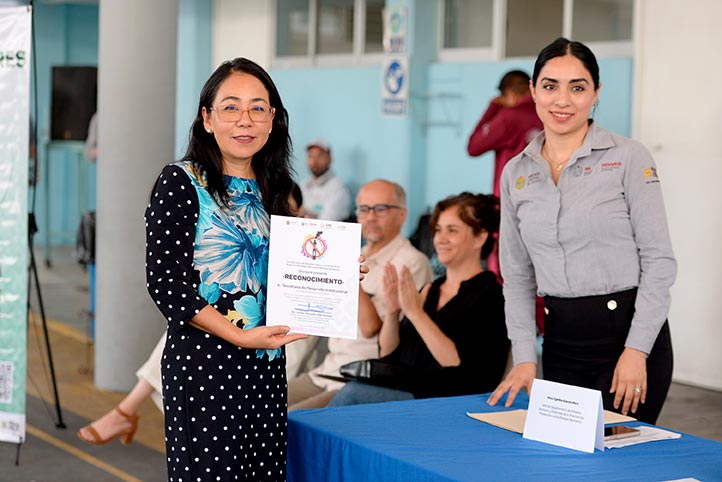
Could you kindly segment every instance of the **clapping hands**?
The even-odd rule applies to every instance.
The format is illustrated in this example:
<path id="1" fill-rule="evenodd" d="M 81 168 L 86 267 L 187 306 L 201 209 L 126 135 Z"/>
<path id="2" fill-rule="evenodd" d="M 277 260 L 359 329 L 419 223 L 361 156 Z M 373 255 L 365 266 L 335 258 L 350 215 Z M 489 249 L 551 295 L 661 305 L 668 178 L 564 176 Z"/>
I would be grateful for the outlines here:
<path id="1" fill-rule="evenodd" d="M 393 265 L 389 263 L 384 267 L 383 284 L 383 292 L 385 299 L 386 307 L 389 312 L 394 312 L 403 311 L 406 316 L 413 320 L 413 315 L 423 311 L 421 296 L 417 290 L 414 280 L 408 268 L 404 265 L 398 273 L 396 269 Z"/>

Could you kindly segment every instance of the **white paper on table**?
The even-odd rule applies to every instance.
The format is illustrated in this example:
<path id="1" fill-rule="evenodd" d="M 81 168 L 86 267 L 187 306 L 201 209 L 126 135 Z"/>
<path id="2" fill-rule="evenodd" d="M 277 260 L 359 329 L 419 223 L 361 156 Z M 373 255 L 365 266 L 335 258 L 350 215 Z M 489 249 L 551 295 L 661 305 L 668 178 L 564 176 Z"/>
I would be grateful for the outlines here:
<path id="1" fill-rule="evenodd" d="M 320 336 L 357 339 L 357 331 L 360 247 L 361 243 L 361 224 L 272 215 L 269 251 L 268 286 L 266 324 L 270 326 L 277 325 L 289 325 L 292 333 L 302 333 Z"/>
<path id="2" fill-rule="evenodd" d="M 535 379 L 532 386 L 523 437 L 529 439 L 591 453 L 596 449 L 604 450 L 604 420 L 602 398 L 600 391 L 543 380 Z"/>
<path id="3" fill-rule="evenodd" d="M 640 430 L 640 434 L 636 436 L 619 439 L 605 441 L 605 448 L 611 449 L 624 447 L 649 442 L 662 440 L 677 439 L 681 437 L 681 434 L 654 427 L 638 426 L 633 428 Z"/>

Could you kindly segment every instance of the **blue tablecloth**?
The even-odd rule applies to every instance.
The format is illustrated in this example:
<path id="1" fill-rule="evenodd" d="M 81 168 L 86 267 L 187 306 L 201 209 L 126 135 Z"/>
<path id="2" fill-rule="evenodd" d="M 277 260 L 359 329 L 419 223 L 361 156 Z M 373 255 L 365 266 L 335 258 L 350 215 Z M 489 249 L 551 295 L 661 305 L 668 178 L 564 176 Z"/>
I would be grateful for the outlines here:
<path id="1" fill-rule="evenodd" d="M 394 402 L 328 409 L 295 411 L 289 414 L 288 447 L 288 482 L 359 481 L 566 481 L 661 481 L 692 477 L 706 482 L 722 480 L 722 443 L 684 434 L 680 439 L 654 442 L 589 454 L 524 439 L 521 435 L 486 424 L 468 417 L 465 412 L 503 411 L 503 407 L 489 407 L 486 403 L 487 395 Z M 522 393 L 511 409 L 527 408 L 528 400 Z"/>

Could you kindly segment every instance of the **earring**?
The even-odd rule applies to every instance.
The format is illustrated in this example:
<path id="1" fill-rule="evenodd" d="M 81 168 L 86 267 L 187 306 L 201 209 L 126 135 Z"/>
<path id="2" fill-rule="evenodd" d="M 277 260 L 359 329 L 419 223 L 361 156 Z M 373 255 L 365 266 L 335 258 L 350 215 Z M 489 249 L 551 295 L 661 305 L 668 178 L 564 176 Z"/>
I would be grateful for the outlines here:
<path id="1" fill-rule="evenodd" d="M 271 134 L 272 130 L 269 130 L 268 133 Z"/>
<path id="2" fill-rule="evenodd" d="M 212 129 L 207 129 L 207 133 L 212 134 L 213 130 L 212 132 Z"/>

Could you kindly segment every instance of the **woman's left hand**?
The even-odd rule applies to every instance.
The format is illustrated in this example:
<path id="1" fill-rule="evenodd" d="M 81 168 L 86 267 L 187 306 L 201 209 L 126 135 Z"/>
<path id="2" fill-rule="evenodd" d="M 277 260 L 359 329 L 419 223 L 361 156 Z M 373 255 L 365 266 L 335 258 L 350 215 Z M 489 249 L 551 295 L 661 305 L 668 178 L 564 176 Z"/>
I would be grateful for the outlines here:
<path id="1" fill-rule="evenodd" d="M 616 365 L 610 390 L 610 393 L 615 393 L 613 405 L 615 409 L 619 409 L 621 403 L 621 413 L 626 416 L 631 409 L 632 414 L 636 412 L 640 403 L 645 403 L 646 399 L 647 389 L 646 355 L 638 350 L 627 347 L 625 348 Z"/>
<path id="2" fill-rule="evenodd" d="M 399 302 L 401 309 L 404 313 L 412 322 L 415 315 L 423 311 L 421 296 L 416 287 L 416 285 L 409 269 L 405 265 L 400 270 L 398 282 L 398 292 Z"/>

